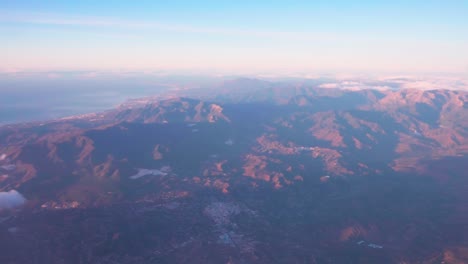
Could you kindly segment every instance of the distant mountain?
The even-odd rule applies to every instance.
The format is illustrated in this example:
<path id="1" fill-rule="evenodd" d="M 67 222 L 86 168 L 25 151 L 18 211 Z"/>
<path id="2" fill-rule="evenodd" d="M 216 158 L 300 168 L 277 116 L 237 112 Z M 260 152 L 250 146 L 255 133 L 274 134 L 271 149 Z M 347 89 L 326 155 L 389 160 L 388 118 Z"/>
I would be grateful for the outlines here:
<path id="1" fill-rule="evenodd" d="M 13 199 L 7 192 L 15 190 L 26 199 L 22 207 L 0 209 L 0 244 L 4 250 L 0 257 L 1 263 L 92 263 L 349 263 L 463 263 L 468 257 L 468 233 L 465 227 L 468 217 L 466 203 L 468 196 L 468 92 L 441 90 L 358 90 L 323 89 L 308 85 L 270 82 L 252 79 L 238 79 L 203 90 L 190 90 L 165 96 L 134 100 L 108 111 L 44 122 L 2 126 L 0 130 L 0 195 L 0 199 Z"/>

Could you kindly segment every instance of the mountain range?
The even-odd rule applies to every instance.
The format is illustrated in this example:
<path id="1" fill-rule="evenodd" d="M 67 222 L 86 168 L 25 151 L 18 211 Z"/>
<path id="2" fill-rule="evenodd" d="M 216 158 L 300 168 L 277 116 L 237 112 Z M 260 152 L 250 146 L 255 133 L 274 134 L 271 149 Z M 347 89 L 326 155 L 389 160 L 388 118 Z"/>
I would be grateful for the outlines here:
<path id="1" fill-rule="evenodd" d="M 468 110 L 468 92 L 448 90 L 349 90 L 317 87 L 309 83 L 270 82 L 256 79 L 235 79 L 210 88 L 175 91 L 163 95 L 132 100 L 108 111 L 47 121 L 0 126 L 0 259 L 2 263 L 464 263 L 468 262 Z"/>

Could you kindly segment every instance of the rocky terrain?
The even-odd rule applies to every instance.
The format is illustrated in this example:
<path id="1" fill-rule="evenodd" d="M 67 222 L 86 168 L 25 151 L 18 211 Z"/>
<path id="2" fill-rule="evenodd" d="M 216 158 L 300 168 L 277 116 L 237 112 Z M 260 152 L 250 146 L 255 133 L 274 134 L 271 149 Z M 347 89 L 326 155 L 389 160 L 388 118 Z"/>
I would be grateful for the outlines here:
<path id="1" fill-rule="evenodd" d="M 190 90 L 165 96 L 135 100 L 108 111 L 44 122 L 0 126 L 0 219 L 0 263 L 468 263 L 468 173 L 468 92 L 446 90 L 365 90 L 321 89 L 307 84 L 292 86 L 242 78 L 207 90 Z"/>

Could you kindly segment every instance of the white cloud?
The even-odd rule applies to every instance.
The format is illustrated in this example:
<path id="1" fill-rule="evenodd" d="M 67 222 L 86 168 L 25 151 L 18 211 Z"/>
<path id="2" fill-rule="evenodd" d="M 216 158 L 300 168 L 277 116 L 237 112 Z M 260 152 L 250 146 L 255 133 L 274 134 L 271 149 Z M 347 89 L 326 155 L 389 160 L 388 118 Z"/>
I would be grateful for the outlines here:
<path id="1" fill-rule="evenodd" d="M 320 88 L 324 88 L 329 89 L 338 88 L 339 86 L 339 84 L 337 83 L 326 83 L 319 85 Z"/>
<path id="2" fill-rule="evenodd" d="M 365 82 L 361 82 L 349 80 L 345 80 L 335 83 L 326 83 L 319 85 L 319 88 L 331 89 L 335 89 L 337 88 L 347 90 L 361 90 L 365 89 L 384 90 L 388 90 L 392 88 L 383 84 L 381 85 L 377 85 L 373 84 L 373 85 L 368 84 Z"/>
<path id="3" fill-rule="evenodd" d="M 440 89 L 468 91 L 468 79 L 462 77 L 440 76 L 431 76 L 411 77 L 405 76 L 403 77 L 397 77 L 381 78 L 380 81 L 385 81 L 392 82 L 398 84 L 400 89 L 408 89 L 431 90 Z"/>
<path id="4" fill-rule="evenodd" d="M 446 74 L 448 75 L 442 75 L 435 75 L 437 76 L 423 75 L 419 76 L 403 75 L 384 76 L 372 77 L 353 76 L 339 77 L 335 77 L 336 82 L 324 83 L 318 86 L 321 88 L 336 88 L 350 90 L 358 90 L 367 89 L 382 90 L 405 89 L 432 90 L 443 89 L 449 90 L 468 91 L 468 78 L 461 76 Z"/>
<path id="5" fill-rule="evenodd" d="M 23 195 L 18 192 L 15 190 L 11 190 L 7 192 L 0 192 L 0 210 L 5 209 L 9 209 L 14 208 L 20 206 L 26 202 L 26 200 Z"/>

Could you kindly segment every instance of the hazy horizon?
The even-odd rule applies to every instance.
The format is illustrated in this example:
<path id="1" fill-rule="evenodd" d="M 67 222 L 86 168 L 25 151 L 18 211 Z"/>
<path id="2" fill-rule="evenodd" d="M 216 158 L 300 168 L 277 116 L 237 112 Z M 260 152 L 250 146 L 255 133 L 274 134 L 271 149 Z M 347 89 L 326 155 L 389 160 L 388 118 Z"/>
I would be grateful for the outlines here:
<path id="1" fill-rule="evenodd" d="M 360 75 L 304 74 L 278 76 L 274 75 L 211 75 L 181 73 L 173 74 L 162 72 L 133 72 L 85 71 L 56 71 L 52 72 L 21 72 L 0 74 L 0 87 L 2 96 L 0 98 L 0 125 L 24 122 L 43 121 L 76 115 L 104 111 L 114 108 L 128 100 L 144 97 L 171 94 L 175 93 L 181 97 L 185 92 L 195 88 L 200 89 L 222 86 L 223 82 L 239 79 L 249 79 L 267 81 L 272 85 L 281 84 L 285 87 L 294 87 L 298 86 L 327 89 L 360 90 L 364 89 L 385 90 L 414 89 L 425 90 L 449 90 L 468 91 L 468 79 L 457 76 L 435 75 L 422 76 L 412 75 L 381 75 L 369 76 L 364 74 Z"/>
<path id="2" fill-rule="evenodd" d="M 400 88 L 468 90 L 468 20 L 465 15 L 468 10 L 468 4 L 460 1 L 358 1 L 290 1 L 286 3 L 275 1 L 200 1 L 195 4 L 189 1 L 173 1 L 167 2 L 141 1 L 134 3 L 125 1 L 101 2 L 90 1 L 68 2 L 44 1 L 28 1 L 0 1 L 0 82 L 1 104 L 0 124 L 51 119 L 72 115 L 109 109 L 129 99 L 158 94 L 171 89 L 186 89 L 222 80 L 243 77 L 273 80 L 328 80 L 319 83 L 324 88 L 362 89 L 366 88 L 387 89 L 387 81 L 400 78 L 404 80 L 394 86 Z"/>

